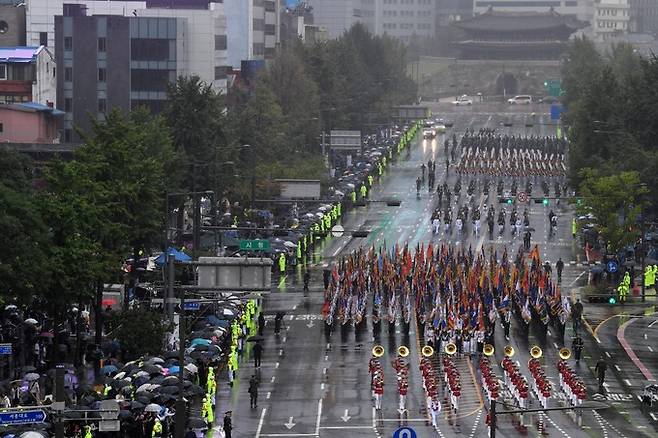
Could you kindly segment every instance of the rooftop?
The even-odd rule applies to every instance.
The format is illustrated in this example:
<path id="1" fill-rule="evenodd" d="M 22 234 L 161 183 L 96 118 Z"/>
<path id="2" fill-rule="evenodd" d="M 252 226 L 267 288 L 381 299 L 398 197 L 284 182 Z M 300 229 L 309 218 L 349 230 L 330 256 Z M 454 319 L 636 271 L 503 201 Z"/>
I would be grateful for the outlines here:
<path id="1" fill-rule="evenodd" d="M 15 47 L 0 47 L 0 62 L 18 63 L 22 62 L 27 63 L 32 62 L 36 57 L 40 51 L 41 47 L 37 46 L 17 46 Z"/>
<path id="2" fill-rule="evenodd" d="M 564 27 L 574 30 L 580 29 L 580 23 L 571 17 L 560 14 L 556 12 L 552 8 L 546 12 L 520 12 L 498 11 L 490 7 L 487 11 L 472 18 L 452 23 L 454 26 L 466 30 L 476 30 L 507 32 L 526 31 L 536 31 L 552 29 Z"/>
<path id="3" fill-rule="evenodd" d="M 63 116 L 66 112 L 35 102 L 25 102 L 21 103 L 17 103 L 7 104 L 0 105 L 0 109 L 5 109 L 17 111 L 30 112 L 45 112 L 49 113 L 53 116 Z"/>

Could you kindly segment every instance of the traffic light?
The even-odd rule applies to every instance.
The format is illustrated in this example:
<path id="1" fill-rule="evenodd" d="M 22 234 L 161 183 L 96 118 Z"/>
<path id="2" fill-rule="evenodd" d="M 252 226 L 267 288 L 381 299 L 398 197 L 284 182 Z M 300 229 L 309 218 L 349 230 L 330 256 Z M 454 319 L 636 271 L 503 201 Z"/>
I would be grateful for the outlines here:
<path id="1" fill-rule="evenodd" d="M 615 295 L 613 294 L 611 294 L 608 298 L 608 304 L 613 305 L 617 304 L 617 299 Z"/>
<path id="2" fill-rule="evenodd" d="M 548 85 L 549 85 L 547 81 L 544 82 L 544 87 L 548 87 Z"/>
<path id="3" fill-rule="evenodd" d="M 581 198 L 577 198 L 576 201 L 576 203 L 579 207 L 582 203 L 582 199 Z"/>
<path id="4" fill-rule="evenodd" d="M 548 206 L 549 204 L 549 199 L 547 198 L 543 198 L 542 203 L 544 206 Z"/>
<path id="5" fill-rule="evenodd" d="M 499 197 L 498 198 L 499 203 L 505 203 L 509 205 L 512 205 L 513 203 L 513 199 L 510 197 L 501 197 L 503 196 Z"/>

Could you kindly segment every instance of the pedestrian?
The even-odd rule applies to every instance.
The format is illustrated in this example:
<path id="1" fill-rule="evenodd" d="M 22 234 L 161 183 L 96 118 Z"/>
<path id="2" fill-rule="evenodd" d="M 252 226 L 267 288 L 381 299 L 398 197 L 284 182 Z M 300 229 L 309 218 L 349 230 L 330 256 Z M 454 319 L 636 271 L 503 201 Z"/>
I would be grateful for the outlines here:
<path id="1" fill-rule="evenodd" d="M 577 365 L 578 364 L 580 360 L 582 351 L 584 347 L 583 339 L 580 336 L 576 335 L 573 340 L 572 344 L 572 348 Z"/>
<path id="2" fill-rule="evenodd" d="M 265 319 L 262 311 L 261 311 L 258 316 L 258 334 L 259 336 L 263 336 L 265 325 Z"/>
<path id="3" fill-rule="evenodd" d="M 227 411 L 225 414 L 223 421 L 223 427 L 225 435 L 225 438 L 231 438 L 232 424 L 231 415 L 232 411 Z"/>
<path id="4" fill-rule="evenodd" d="M 583 310 L 583 306 L 579 298 L 578 298 L 575 303 L 572 307 L 572 315 L 573 329 L 575 333 L 578 333 L 582 317 Z"/>
<path id="5" fill-rule="evenodd" d="M 556 268 L 557 272 L 558 282 L 559 284 L 561 282 L 562 272 L 564 268 L 564 263 L 560 257 L 559 259 L 556 263 Z"/>
<path id="6" fill-rule="evenodd" d="M 263 349 L 263 347 L 260 342 L 256 342 L 253 348 L 254 358 L 254 364 L 256 368 L 260 368 L 261 364 L 261 360 Z"/>
<path id="7" fill-rule="evenodd" d="M 250 377 L 248 392 L 250 395 L 250 407 L 253 408 L 257 408 L 258 388 L 258 382 L 254 374 Z"/>
<path id="8" fill-rule="evenodd" d="M 280 332 L 284 314 L 283 312 L 277 312 L 275 316 L 275 331 L 274 329 L 275 334 L 279 334 L 279 332 Z"/>
<path id="9" fill-rule="evenodd" d="M 323 271 L 323 277 L 324 289 L 327 290 L 329 286 L 331 277 L 331 271 L 328 266 L 329 265 L 325 265 Z"/>
<path id="10" fill-rule="evenodd" d="M 304 272 L 303 281 L 303 290 L 304 292 L 308 292 L 309 290 L 310 276 L 310 272 L 308 269 Z"/>
<path id="11" fill-rule="evenodd" d="M 280 255 L 278 260 L 279 270 L 281 276 L 285 275 L 286 271 L 286 257 L 284 253 L 282 252 Z"/>
<path id="12" fill-rule="evenodd" d="M 607 362 L 601 357 L 598 361 L 595 367 L 595 372 L 597 372 L 598 381 L 599 387 L 599 392 L 603 393 L 604 391 L 605 373 L 607 369 Z"/>
<path id="13" fill-rule="evenodd" d="M 430 408 L 431 410 L 432 425 L 433 427 L 437 427 L 437 420 L 439 417 L 441 410 L 441 404 L 437 397 L 433 397 L 432 399 Z"/>
<path id="14" fill-rule="evenodd" d="M 202 409 L 202 417 L 205 418 L 210 429 L 214 422 L 214 413 L 209 395 L 206 395 L 203 400 Z"/>

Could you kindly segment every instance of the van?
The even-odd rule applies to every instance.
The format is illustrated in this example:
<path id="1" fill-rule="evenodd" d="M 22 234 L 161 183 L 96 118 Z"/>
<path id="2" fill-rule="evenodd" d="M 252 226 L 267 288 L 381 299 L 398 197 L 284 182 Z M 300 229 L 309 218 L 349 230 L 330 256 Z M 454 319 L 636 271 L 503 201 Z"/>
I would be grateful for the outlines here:
<path id="1" fill-rule="evenodd" d="M 512 98 L 508 99 L 508 103 L 513 105 L 516 104 L 527 104 L 525 105 L 532 103 L 532 97 L 529 95 L 517 95 Z"/>

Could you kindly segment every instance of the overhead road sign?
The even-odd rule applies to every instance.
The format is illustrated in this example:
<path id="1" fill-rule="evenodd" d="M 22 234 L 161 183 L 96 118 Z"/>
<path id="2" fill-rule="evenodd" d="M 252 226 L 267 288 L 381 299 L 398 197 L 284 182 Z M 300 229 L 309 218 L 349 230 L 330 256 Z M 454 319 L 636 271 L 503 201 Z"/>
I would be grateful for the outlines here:
<path id="1" fill-rule="evenodd" d="M 45 410 L 37 410 L 13 411 L 0 412 L 0 426 L 30 424 L 41 423 L 45 422 L 46 416 Z"/>
<path id="2" fill-rule="evenodd" d="M 259 251 L 268 250 L 270 247 L 270 241 L 261 239 L 254 240 L 239 240 L 239 250 L 246 250 Z"/>

